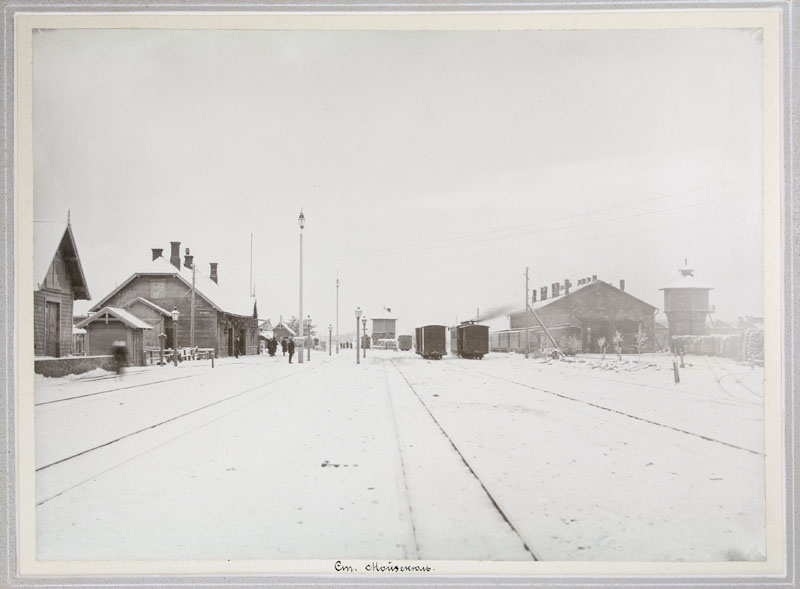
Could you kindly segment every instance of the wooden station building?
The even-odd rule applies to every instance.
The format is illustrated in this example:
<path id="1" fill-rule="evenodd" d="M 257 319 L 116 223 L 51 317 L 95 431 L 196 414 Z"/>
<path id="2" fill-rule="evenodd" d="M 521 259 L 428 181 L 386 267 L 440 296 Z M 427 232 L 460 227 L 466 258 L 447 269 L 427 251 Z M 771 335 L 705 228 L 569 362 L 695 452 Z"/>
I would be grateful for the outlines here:
<path id="1" fill-rule="evenodd" d="M 238 345 L 238 354 L 258 354 L 258 315 L 256 298 L 245 295 L 237 295 L 219 284 L 217 263 L 211 263 L 208 276 L 194 266 L 193 257 L 187 253 L 181 263 L 180 242 L 171 242 L 171 254 L 169 260 L 162 256 L 163 249 L 152 248 L 152 258 L 110 293 L 101 299 L 90 311 L 99 312 L 105 307 L 121 309 L 154 327 L 151 333 L 143 332 L 143 346 L 159 346 L 157 339 L 162 332 L 166 336 L 165 348 L 187 347 L 191 345 L 192 322 L 194 325 L 194 347 L 212 349 L 218 357 L 234 355 Z M 170 316 L 173 309 L 180 311 L 176 326 Z"/>

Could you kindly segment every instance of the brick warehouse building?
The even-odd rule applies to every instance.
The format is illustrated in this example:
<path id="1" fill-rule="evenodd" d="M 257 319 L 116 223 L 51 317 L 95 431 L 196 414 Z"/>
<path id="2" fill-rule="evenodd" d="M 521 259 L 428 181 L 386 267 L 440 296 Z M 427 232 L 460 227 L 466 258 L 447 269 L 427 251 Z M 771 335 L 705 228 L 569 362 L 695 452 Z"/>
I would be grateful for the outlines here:
<path id="1" fill-rule="evenodd" d="M 34 222 L 34 280 L 37 281 L 34 288 L 34 356 L 60 358 L 71 354 L 73 338 L 73 305 L 75 300 L 89 300 L 90 296 L 85 276 L 82 268 L 70 222 L 65 223 L 55 222 Z"/>
<path id="2" fill-rule="evenodd" d="M 194 265 L 193 257 L 187 253 L 181 265 L 180 242 L 171 242 L 171 253 L 169 261 L 162 256 L 163 249 L 153 248 L 151 261 L 145 264 L 119 286 L 93 306 L 90 311 L 97 312 L 106 307 L 123 309 L 155 327 L 150 338 L 157 336 L 156 331 L 162 329 L 166 336 L 165 347 L 175 348 L 176 336 L 170 313 L 175 307 L 180 313 L 177 325 L 177 347 L 190 347 L 192 316 L 192 298 L 194 298 L 194 346 L 200 348 L 213 348 L 217 356 L 233 356 L 238 339 L 239 354 L 258 354 L 258 319 L 256 298 L 245 295 L 237 295 L 219 285 L 217 263 L 211 263 L 209 276 L 202 274 Z"/>
<path id="3" fill-rule="evenodd" d="M 657 308 L 625 292 L 625 281 L 620 281 L 619 288 L 593 277 L 579 280 L 577 286 L 573 289 L 570 280 L 550 285 L 533 292 L 531 307 L 543 324 L 559 343 L 561 338 L 570 337 L 574 339 L 577 352 L 600 352 L 597 339 L 605 336 L 608 352 L 613 350 L 612 340 L 617 330 L 623 337 L 623 349 L 627 352 L 636 350 L 635 337 L 641 325 L 647 335 L 645 351 L 652 351 L 656 348 L 655 329 L 655 318 Z M 522 338 L 527 323 L 529 329 L 530 351 L 553 346 L 532 312 L 519 311 L 510 315 L 510 330 Z M 524 339 L 520 339 L 521 347 L 524 348 Z M 499 341 L 495 335 L 493 342 Z"/>

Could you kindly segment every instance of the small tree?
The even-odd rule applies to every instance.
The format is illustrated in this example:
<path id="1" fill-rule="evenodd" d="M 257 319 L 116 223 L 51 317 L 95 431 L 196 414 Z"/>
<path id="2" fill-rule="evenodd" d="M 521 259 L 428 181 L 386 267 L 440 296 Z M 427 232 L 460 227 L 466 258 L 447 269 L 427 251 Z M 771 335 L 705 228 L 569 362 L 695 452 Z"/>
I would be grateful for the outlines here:
<path id="1" fill-rule="evenodd" d="M 612 341 L 613 341 L 614 348 L 619 360 L 621 360 L 621 356 L 623 341 L 623 336 L 619 331 L 615 331 L 615 333 Z"/>
<path id="2" fill-rule="evenodd" d="M 640 360 L 641 354 L 644 350 L 648 341 L 648 336 L 646 331 L 642 323 L 640 323 L 637 333 L 635 336 L 635 341 L 639 358 Z"/>
<path id="3" fill-rule="evenodd" d="M 287 325 L 294 333 L 299 335 L 300 329 L 300 324 L 298 319 L 296 316 L 292 316 L 287 322 Z M 316 327 L 318 326 L 312 324 L 309 329 L 308 319 L 304 323 L 304 328 L 303 332 L 305 337 L 312 336 L 316 334 Z"/>
<path id="4" fill-rule="evenodd" d="M 601 360 L 605 360 L 606 348 L 606 339 L 603 335 L 597 339 L 597 344 L 600 349 L 602 353 L 602 357 Z"/>

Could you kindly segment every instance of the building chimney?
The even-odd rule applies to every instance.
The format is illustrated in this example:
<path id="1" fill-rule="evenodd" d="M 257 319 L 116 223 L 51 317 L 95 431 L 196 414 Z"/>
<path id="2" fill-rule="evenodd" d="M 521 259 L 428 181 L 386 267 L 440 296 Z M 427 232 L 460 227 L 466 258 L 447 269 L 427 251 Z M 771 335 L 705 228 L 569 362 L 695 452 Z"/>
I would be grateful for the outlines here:
<path id="1" fill-rule="evenodd" d="M 622 278 L 619 282 L 619 288 L 621 291 L 625 291 L 625 280 L 623 279 Z"/>
<path id="2" fill-rule="evenodd" d="M 532 292 L 532 303 L 536 303 L 537 301 L 537 291 L 534 289 Z"/>
<path id="3" fill-rule="evenodd" d="M 190 270 L 193 266 L 193 257 L 195 256 L 188 254 L 187 253 L 184 257 L 184 266 Z"/>
<path id="4" fill-rule="evenodd" d="M 547 298 L 547 293 L 548 287 L 544 286 L 540 288 L 540 296 L 542 301 L 546 300 Z"/>
<path id="5" fill-rule="evenodd" d="M 552 297 L 554 298 L 559 296 L 559 283 L 552 283 L 551 287 Z"/>
<path id="6" fill-rule="evenodd" d="M 593 282 L 597 280 L 597 275 L 592 275 L 592 280 Z"/>
<path id="7" fill-rule="evenodd" d="M 163 252 L 163 248 L 151 248 L 152 250 L 152 260 L 156 260 L 157 258 L 162 257 Z"/>
<path id="8" fill-rule="evenodd" d="M 565 295 L 569 294 L 571 283 L 569 279 L 565 279 L 564 282 L 564 293 Z"/>
<path id="9" fill-rule="evenodd" d="M 210 263 L 210 279 L 214 281 L 216 283 L 218 283 L 218 274 L 217 272 L 218 264 L 219 263 L 214 262 Z"/>
<path id="10" fill-rule="evenodd" d="M 171 242 L 171 248 L 170 263 L 174 266 L 179 269 L 181 264 L 179 251 L 180 247 L 180 242 L 176 241 Z"/>

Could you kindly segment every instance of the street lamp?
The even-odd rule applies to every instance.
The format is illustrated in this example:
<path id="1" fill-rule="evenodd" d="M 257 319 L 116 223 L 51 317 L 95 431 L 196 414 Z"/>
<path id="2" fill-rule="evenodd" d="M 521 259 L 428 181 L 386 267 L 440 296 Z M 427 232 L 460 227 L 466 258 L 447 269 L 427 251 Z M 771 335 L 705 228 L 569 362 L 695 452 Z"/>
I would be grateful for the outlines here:
<path id="1" fill-rule="evenodd" d="M 178 326 L 177 324 L 180 313 L 176 306 L 174 306 L 171 312 L 171 316 L 173 321 L 173 354 L 174 364 L 176 368 L 178 364 L 178 342 L 177 333 Z"/>
<path id="2" fill-rule="evenodd" d="M 309 343 L 307 350 L 308 357 L 307 358 L 310 362 L 310 353 L 313 342 L 311 332 L 311 318 L 309 314 L 308 316 L 307 321 L 308 345 Z"/>
<path id="3" fill-rule="evenodd" d="M 366 358 L 367 339 L 366 332 L 366 327 L 367 319 L 365 315 L 362 319 L 364 341 L 363 348 L 363 357 Z"/>
<path id="4" fill-rule="evenodd" d="M 361 310 L 358 306 L 355 312 L 356 318 L 356 354 L 357 364 L 360 364 L 360 353 L 359 349 L 360 343 L 360 334 L 359 334 Z"/>
<path id="5" fill-rule="evenodd" d="M 305 222 L 305 218 L 302 209 L 298 218 L 300 230 L 300 251 L 299 260 L 300 264 L 299 281 L 299 324 L 300 332 L 298 340 L 301 346 L 304 345 L 303 311 L 303 230 Z M 303 363 L 303 358 L 302 347 L 299 353 L 298 356 L 298 363 Z"/>
<path id="6" fill-rule="evenodd" d="M 336 284 L 336 321 L 337 343 L 337 355 L 340 349 L 339 324 L 339 287 L 340 281 L 337 275 Z"/>
<path id="7" fill-rule="evenodd" d="M 332 331 L 333 327 L 330 323 L 328 327 L 329 331 L 329 344 L 328 342 L 329 356 L 333 355 L 332 354 Z"/>

